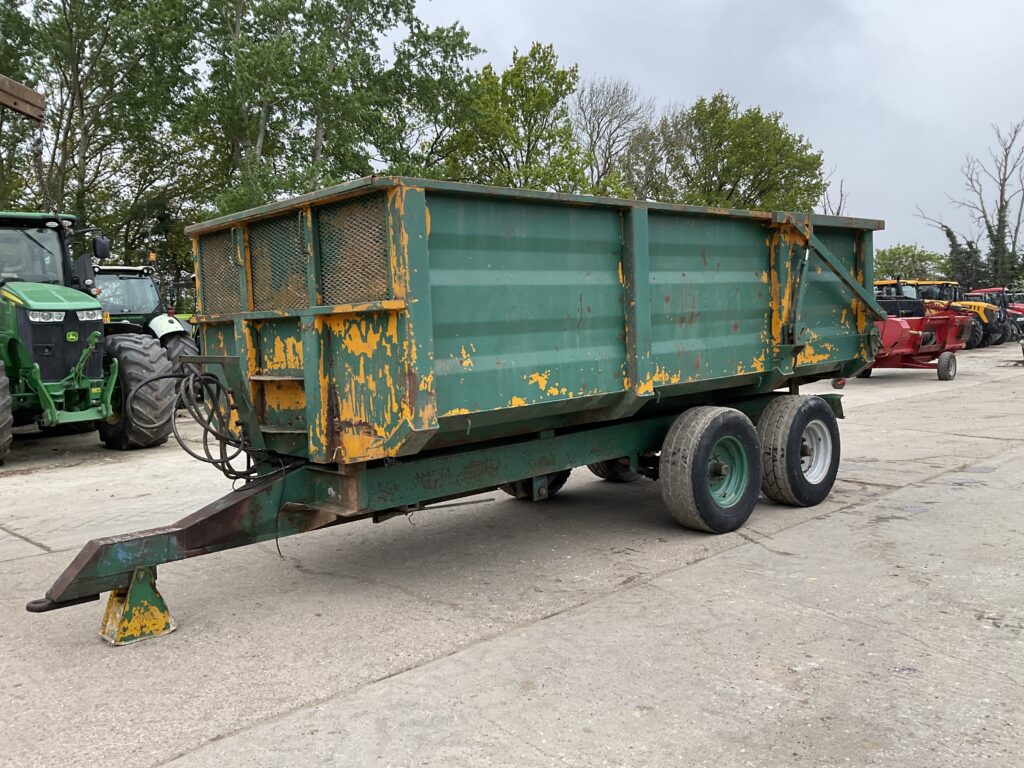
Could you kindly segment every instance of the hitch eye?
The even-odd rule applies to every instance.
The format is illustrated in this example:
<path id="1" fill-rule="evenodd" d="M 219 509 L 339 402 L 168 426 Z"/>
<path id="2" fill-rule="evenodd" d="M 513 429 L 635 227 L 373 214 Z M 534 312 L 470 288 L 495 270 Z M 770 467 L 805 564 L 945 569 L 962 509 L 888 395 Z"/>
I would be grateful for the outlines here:
<path id="1" fill-rule="evenodd" d="M 65 312 L 61 311 L 35 311 L 29 310 L 28 317 L 31 322 L 35 322 L 44 323 L 48 322 L 55 323 L 63 322 L 65 317 Z"/>

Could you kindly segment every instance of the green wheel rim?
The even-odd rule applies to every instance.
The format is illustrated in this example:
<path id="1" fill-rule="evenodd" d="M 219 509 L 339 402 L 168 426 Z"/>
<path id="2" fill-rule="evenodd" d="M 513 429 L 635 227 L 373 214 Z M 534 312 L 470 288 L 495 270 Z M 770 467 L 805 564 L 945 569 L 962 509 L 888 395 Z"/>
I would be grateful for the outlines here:
<path id="1" fill-rule="evenodd" d="M 725 436 L 718 440 L 712 448 L 707 467 L 707 478 L 711 495 L 715 502 L 721 507 L 726 508 L 737 504 L 743 496 L 749 484 L 750 468 L 748 458 L 741 442 L 734 436 Z"/>

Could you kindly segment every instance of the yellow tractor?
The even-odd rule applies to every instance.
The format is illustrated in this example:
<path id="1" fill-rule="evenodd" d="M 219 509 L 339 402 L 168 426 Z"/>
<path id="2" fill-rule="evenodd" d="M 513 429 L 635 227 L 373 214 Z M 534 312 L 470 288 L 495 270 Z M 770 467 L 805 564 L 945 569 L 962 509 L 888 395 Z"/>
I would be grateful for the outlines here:
<path id="1" fill-rule="evenodd" d="M 990 303 L 965 297 L 965 291 L 957 282 L 948 280 L 875 280 L 875 295 L 886 297 L 901 297 L 921 300 L 927 312 L 936 312 L 950 308 L 972 315 L 972 322 L 967 341 L 967 348 L 1000 344 L 1004 341 L 1005 329 L 1000 307 Z"/>

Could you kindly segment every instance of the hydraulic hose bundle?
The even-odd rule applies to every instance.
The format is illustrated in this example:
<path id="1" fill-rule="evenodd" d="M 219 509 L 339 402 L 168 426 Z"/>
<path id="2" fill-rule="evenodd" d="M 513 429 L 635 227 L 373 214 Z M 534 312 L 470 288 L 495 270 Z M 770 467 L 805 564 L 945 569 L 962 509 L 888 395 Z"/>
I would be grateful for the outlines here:
<path id="1" fill-rule="evenodd" d="M 135 396 L 141 389 L 160 380 L 177 379 L 175 404 L 169 416 L 173 434 L 180 447 L 192 457 L 202 462 L 211 464 L 232 481 L 252 481 L 268 474 L 266 464 L 270 463 L 275 471 L 284 470 L 287 463 L 274 453 L 253 448 L 234 418 L 236 410 L 231 391 L 215 375 L 199 370 L 195 365 L 185 364 L 182 372 L 152 377 L 130 392 L 125 402 L 124 408 L 146 427 L 156 427 L 160 424 L 146 424 L 138 418 L 138 411 L 132 410 Z M 200 450 L 195 449 L 181 433 L 178 420 L 182 410 L 201 428 Z M 237 469 L 232 462 L 245 454 L 245 469 Z"/>

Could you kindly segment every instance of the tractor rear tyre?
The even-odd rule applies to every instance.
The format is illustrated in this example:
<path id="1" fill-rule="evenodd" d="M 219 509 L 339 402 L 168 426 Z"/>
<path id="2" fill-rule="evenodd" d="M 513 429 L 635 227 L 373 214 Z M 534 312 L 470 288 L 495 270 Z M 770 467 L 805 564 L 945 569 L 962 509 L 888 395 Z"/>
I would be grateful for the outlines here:
<path id="1" fill-rule="evenodd" d="M 13 402 L 11 397 L 9 380 L 6 374 L 4 363 L 0 359 L 0 465 L 2 465 L 10 450 L 13 439 Z"/>
<path id="2" fill-rule="evenodd" d="M 660 458 L 659 479 L 662 499 L 669 512 L 683 527 L 715 533 L 731 532 L 739 528 L 747 521 L 757 502 L 761 480 L 761 453 L 756 430 L 747 416 L 737 410 L 723 407 L 703 406 L 692 408 L 682 413 L 671 426 L 663 442 Z"/>
<path id="3" fill-rule="evenodd" d="M 955 354 L 951 351 L 945 351 L 940 354 L 937 363 L 937 373 L 939 381 L 949 381 L 955 378 L 957 370 L 957 362 Z"/>
<path id="4" fill-rule="evenodd" d="M 104 338 L 104 362 L 115 359 L 119 362 L 118 379 L 114 392 L 114 414 L 107 420 L 99 423 L 100 440 L 110 448 L 121 450 L 153 447 L 166 442 L 171 430 L 171 418 L 175 401 L 174 380 L 169 378 L 147 383 L 151 378 L 173 374 L 170 361 L 156 339 L 138 334 L 117 334 Z M 130 395 L 132 399 L 130 412 L 126 405 Z"/>
<path id="5" fill-rule="evenodd" d="M 825 401 L 816 396 L 780 395 L 771 401 L 758 421 L 757 429 L 761 444 L 764 469 L 763 492 L 773 501 L 794 506 L 806 507 L 817 505 L 829 495 L 837 475 L 840 457 L 840 438 L 836 417 Z"/>
<path id="6" fill-rule="evenodd" d="M 177 374 L 184 373 L 180 358 L 183 356 L 195 356 L 200 354 L 198 346 L 194 339 L 186 333 L 177 333 L 161 340 L 162 345 L 168 358 L 172 364 L 173 372 Z"/>
<path id="7" fill-rule="evenodd" d="M 617 483 L 628 483 L 637 481 L 642 477 L 639 473 L 631 471 L 629 465 L 629 460 L 624 458 L 620 458 L 587 465 L 591 472 L 598 477 L 607 481 Z"/>
<path id="8" fill-rule="evenodd" d="M 969 324 L 969 330 L 967 336 L 966 349 L 973 349 L 982 345 L 984 338 L 984 329 L 981 323 L 976 317 L 971 317 Z"/>

